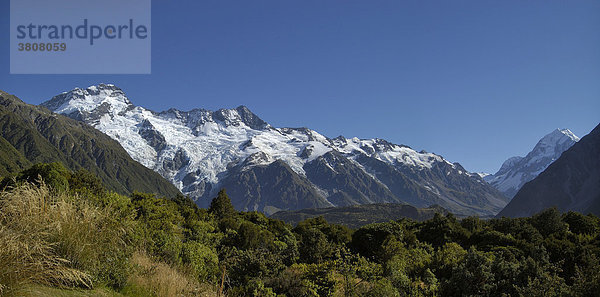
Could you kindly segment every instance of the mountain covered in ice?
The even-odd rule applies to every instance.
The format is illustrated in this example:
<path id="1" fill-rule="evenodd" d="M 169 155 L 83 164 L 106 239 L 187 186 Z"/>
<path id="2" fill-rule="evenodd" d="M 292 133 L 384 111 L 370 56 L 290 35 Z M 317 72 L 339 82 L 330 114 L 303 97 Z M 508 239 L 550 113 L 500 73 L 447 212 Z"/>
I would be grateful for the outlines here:
<path id="1" fill-rule="evenodd" d="M 563 152 L 559 157 L 534 179 L 523 186 L 505 208 L 499 213 L 498 217 L 528 217 L 551 207 L 555 207 L 562 212 L 574 211 L 584 214 L 592 213 L 600 216 L 600 125 L 597 125 L 591 132 L 580 140 L 568 131 L 560 130 L 567 138 L 577 142 Z M 547 144 L 556 143 L 557 139 L 564 138 L 554 131 L 551 137 L 545 139 Z M 569 143 L 568 139 L 559 143 Z"/>
<path id="2" fill-rule="evenodd" d="M 407 146 L 394 144 L 381 139 L 364 139 L 339 137 L 331 139 L 307 128 L 276 128 L 265 122 L 244 106 L 214 111 L 199 109 L 184 111 L 173 109 L 161 112 L 155 112 L 132 104 L 121 89 L 113 85 L 102 84 L 84 89 L 75 89 L 56 96 L 41 105 L 53 111 L 87 123 L 118 141 L 134 159 L 159 173 L 202 206 L 206 206 L 219 189 L 226 188 L 236 208 L 243 210 L 258 210 L 269 214 L 281 210 L 379 203 L 408 203 L 420 208 L 436 204 L 454 212 L 464 214 L 494 215 L 508 202 L 503 195 L 485 182 L 478 174 L 467 172 L 460 164 L 447 161 L 441 156 L 423 151 L 418 152 Z"/>
<path id="3" fill-rule="evenodd" d="M 512 198 L 524 184 L 534 179 L 552 163 L 560 157 L 562 153 L 568 149 L 574 144 L 579 141 L 579 137 L 575 136 L 569 129 L 556 129 L 541 139 L 532 150 L 524 157 L 518 156 L 507 159 L 502 165 L 498 172 L 492 175 L 485 176 L 484 179 L 498 190 L 504 193 L 507 197 Z"/>

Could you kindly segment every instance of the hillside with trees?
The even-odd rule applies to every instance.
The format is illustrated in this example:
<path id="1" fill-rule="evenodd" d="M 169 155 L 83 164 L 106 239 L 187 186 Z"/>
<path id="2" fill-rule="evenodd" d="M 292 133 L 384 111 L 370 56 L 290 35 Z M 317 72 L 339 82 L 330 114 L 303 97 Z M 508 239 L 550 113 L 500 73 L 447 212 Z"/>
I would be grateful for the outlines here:
<path id="1" fill-rule="evenodd" d="M 338 224 L 353 228 L 358 228 L 371 223 L 381 223 L 406 218 L 418 221 L 423 221 L 432 218 L 436 213 L 445 214 L 449 212 L 437 204 L 426 208 L 419 208 L 406 204 L 384 203 L 356 205 L 344 207 L 335 207 L 306 209 L 294 211 L 280 211 L 270 216 L 272 218 L 281 220 L 292 225 L 296 225 L 300 222 L 311 218 L 322 217 L 330 223 Z"/>
<path id="2" fill-rule="evenodd" d="M 152 193 L 163 196 L 175 196 L 179 191 L 176 187 L 157 173 L 133 160 L 117 141 L 90 126 L 64 116 L 53 113 L 45 108 L 25 103 L 15 96 L 0 91 L 0 175 L 4 176 L 24 170 L 37 163 L 59 162 L 70 170 L 75 171 L 82 169 L 89 171 L 100 178 L 107 189 L 123 194 L 129 194 L 135 191 L 140 191 Z"/>

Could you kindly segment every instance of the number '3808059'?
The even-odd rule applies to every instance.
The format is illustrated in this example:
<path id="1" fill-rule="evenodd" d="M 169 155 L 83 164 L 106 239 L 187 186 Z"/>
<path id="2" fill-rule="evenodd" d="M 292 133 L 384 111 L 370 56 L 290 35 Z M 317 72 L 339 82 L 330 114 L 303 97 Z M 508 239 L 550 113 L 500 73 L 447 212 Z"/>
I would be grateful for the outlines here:
<path id="1" fill-rule="evenodd" d="M 66 51 L 67 47 L 67 43 L 18 43 L 18 50 L 21 51 L 30 51 L 51 52 Z"/>

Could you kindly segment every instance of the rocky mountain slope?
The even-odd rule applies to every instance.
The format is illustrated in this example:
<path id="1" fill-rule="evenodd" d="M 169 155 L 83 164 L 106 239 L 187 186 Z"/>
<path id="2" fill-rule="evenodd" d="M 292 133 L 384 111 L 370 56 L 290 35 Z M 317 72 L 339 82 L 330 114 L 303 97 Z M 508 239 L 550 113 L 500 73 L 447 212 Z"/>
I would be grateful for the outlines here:
<path id="1" fill-rule="evenodd" d="M 111 190 L 126 194 L 135 191 L 142 191 L 168 197 L 173 197 L 179 193 L 178 189 L 155 172 L 134 161 L 119 143 L 97 130 L 87 125 L 64 116 L 53 113 L 44 108 L 24 103 L 16 97 L 0 91 L 0 172 L 3 176 L 17 172 L 39 162 L 61 162 L 66 167 L 73 171 L 83 168 L 100 177 L 106 186 Z"/>
<path id="2" fill-rule="evenodd" d="M 589 213 L 600 214 L 600 125 L 566 151 L 553 163 L 537 177 L 523 186 L 508 205 L 497 216 L 516 217 L 529 216 L 547 208 L 556 206 L 559 210 L 564 211 L 574 210 L 583 213 Z"/>
<path id="3" fill-rule="evenodd" d="M 508 202 L 502 194 L 482 180 L 479 175 L 468 172 L 457 163 L 449 162 L 439 155 L 423 151 L 418 152 L 407 146 L 393 144 L 381 139 L 364 139 L 339 137 L 331 139 L 307 128 L 274 128 L 244 107 L 212 111 L 201 109 L 186 111 L 171 109 L 161 112 L 155 112 L 132 104 L 121 89 L 113 85 L 102 84 L 84 89 L 75 89 L 56 96 L 42 105 L 53 111 L 87 123 L 117 140 L 134 159 L 164 176 L 186 194 L 195 199 L 199 205 L 206 206 L 220 188 L 225 187 L 239 210 L 258 210 L 269 214 L 281 210 L 377 203 L 409 203 L 417 207 L 426 207 L 435 203 L 451 211 L 463 214 L 495 214 Z"/>
<path id="4" fill-rule="evenodd" d="M 552 163 L 560 157 L 562 153 L 568 149 L 580 139 L 568 129 L 556 129 L 541 139 L 532 150 L 524 157 L 517 156 L 510 158 L 503 163 L 499 171 L 492 175 L 484 176 L 485 180 L 508 197 L 512 198 L 523 185 L 536 177 Z"/>

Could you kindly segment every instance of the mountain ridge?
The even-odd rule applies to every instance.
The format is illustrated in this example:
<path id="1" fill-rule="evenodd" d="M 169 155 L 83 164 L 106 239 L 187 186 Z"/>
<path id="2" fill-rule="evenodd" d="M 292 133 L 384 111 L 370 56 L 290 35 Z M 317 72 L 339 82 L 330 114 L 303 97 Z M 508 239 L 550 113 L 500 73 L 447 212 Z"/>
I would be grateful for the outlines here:
<path id="1" fill-rule="evenodd" d="M 452 163 L 437 155 L 423 151 L 418 152 L 405 145 L 397 145 L 381 139 L 328 138 L 309 128 L 274 128 L 244 106 L 233 109 L 220 109 L 215 112 L 197 108 L 186 112 L 171 108 L 167 111 L 155 112 L 132 104 L 126 97 L 123 91 L 112 85 L 101 84 L 87 89 L 76 89 L 56 96 L 42 105 L 89 124 L 119 141 L 135 160 L 156 171 L 194 199 L 200 205 L 206 205 L 221 187 L 229 185 L 228 191 L 248 195 L 254 191 L 250 204 L 239 201 L 235 206 L 242 210 L 289 209 L 300 207 L 295 201 L 308 198 L 316 206 L 339 206 L 375 202 L 404 203 L 411 200 L 418 208 L 438 203 L 451 211 L 490 215 L 500 210 L 507 202 L 502 195 L 483 181 L 479 175 L 468 172 L 457 163 Z M 305 194 L 296 197 L 277 185 L 268 183 L 266 176 L 256 176 L 259 172 L 270 176 L 280 182 L 291 182 L 290 186 Z M 372 166 L 396 176 L 384 183 Z M 273 187 L 250 188 L 259 180 Z M 287 166 L 276 166 L 263 170 L 279 159 Z M 233 182 L 232 176 L 243 178 L 242 182 Z M 405 190 L 392 193 L 389 187 Z M 321 183 L 327 175 L 331 177 L 327 183 Z M 246 172 L 254 167 L 253 176 Z M 280 204 L 283 194 L 287 203 Z M 307 184 L 313 190 L 306 190 Z"/>

